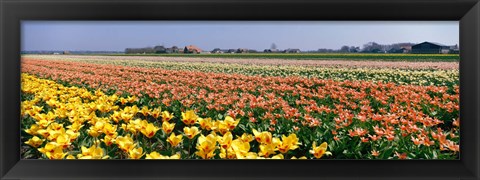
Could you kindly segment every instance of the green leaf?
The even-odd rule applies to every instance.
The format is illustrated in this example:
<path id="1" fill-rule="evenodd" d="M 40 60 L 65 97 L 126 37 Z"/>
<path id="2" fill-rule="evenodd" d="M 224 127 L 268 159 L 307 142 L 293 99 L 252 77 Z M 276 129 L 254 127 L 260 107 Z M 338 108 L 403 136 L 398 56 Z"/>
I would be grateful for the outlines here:
<path id="1" fill-rule="evenodd" d="M 393 148 L 391 148 L 386 150 L 382 153 L 381 157 L 382 159 L 386 159 L 392 155 L 393 153 Z"/>

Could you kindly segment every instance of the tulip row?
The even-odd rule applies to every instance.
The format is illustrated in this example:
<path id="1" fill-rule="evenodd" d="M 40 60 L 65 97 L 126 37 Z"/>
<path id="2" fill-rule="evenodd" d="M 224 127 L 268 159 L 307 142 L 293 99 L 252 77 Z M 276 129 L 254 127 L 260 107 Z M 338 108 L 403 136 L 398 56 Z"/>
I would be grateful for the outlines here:
<path id="1" fill-rule="evenodd" d="M 209 130 L 225 136 L 227 125 L 220 125 L 229 118 L 240 120 L 231 132 L 238 139 L 244 135 L 255 134 L 253 130 L 271 134 L 271 141 L 258 141 L 248 146 L 259 156 L 273 157 L 269 149 L 281 152 L 283 142 L 297 142 L 292 140 L 294 134 L 302 144 L 285 154 L 288 156 L 315 158 L 315 149 L 319 152 L 326 150 L 327 143 L 317 147 L 316 142 L 328 142 L 328 148 L 332 154 L 329 158 L 346 159 L 378 159 L 401 158 L 424 159 L 458 159 L 459 111 L 458 82 L 447 86 L 421 86 L 365 81 L 338 81 L 292 76 L 281 77 L 215 73 L 207 73 L 196 71 L 168 70 L 159 68 L 149 68 L 88 63 L 59 61 L 31 60 L 25 59 L 22 63 L 22 71 L 43 78 L 48 78 L 69 86 L 73 85 L 87 88 L 93 92 L 99 92 L 119 96 L 119 106 L 130 106 L 137 105 L 146 111 L 159 108 L 169 111 L 165 116 L 185 113 L 187 109 L 195 109 L 195 113 L 204 118 L 196 119 L 202 129 L 202 145 L 197 147 L 204 150 L 202 155 L 209 154 L 211 140 Z M 149 125 L 142 126 L 142 121 L 132 120 L 133 124 L 125 124 L 125 128 L 140 132 Z M 148 120 L 153 121 L 164 114 L 158 110 L 153 110 Z M 172 117 L 173 121 L 187 127 L 190 122 L 183 122 L 184 118 Z M 112 120 L 120 122 L 121 112 L 112 112 Z M 131 102 L 129 96 L 137 96 L 139 101 Z M 224 157 L 233 154 L 226 148 Z M 180 150 L 180 156 L 184 158 L 186 153 Z M 190 145 L 178 149 L 191 149 Z M 96 109 L 101 113 L 106 107 Z M 292 147 L 296 147 L 293 143 L 285 143 Z M 221 147 L 216 154 L 222 155 Z M 211 119 L 226 119 L 219 122 Z M 180 132 L 186 135 L 190 130 Z M 239 139 L 235 145 L 241 146 Z M 165 133 L 161 138 L 167 138 Z M 174 155 L 170 151 L 167 155 Z M 288 135 L 281 139 L 282 135 Z"/>
<path id="2" fill-rule="evenodd" d="M 141 107 L 124 105 L 138 101 L 136 97 L 122 98 L 115 95 L 110 96 L 98 91 L 90 92 L 84 88 L 68 87 L 56 83 L 50 80 L 43 80 L 27 74 L 22 74 L 22 92 L 25 99 L 22 103 L 22 125 L 24 129 L 22 137 L 25 145 L 22 154 L 23 158 L 74 159 L 144 159 L 194 159 L 198 158 L 207 159 L 221 158 L 226 159 L 282 159 L 301 145 L 297 136 L 293 133 L 288 136 L 273 137 L 271 133 L 266 131 L 262 132 L 252 129 L 253 135 L 246 133 L 234 138 L 232 132 L 237 126 L 240 120 L 227 116 L 222 120 L 213 121 L 209 118 L 199 118 L 192 109 L 181 114 L 181 124 L 171 122 L 175 116 L 167 111 L 162 111 L 158 108 L 150 109 L 146 106 Z M 331 155 L 325 143 L 318 147 L 314 144 L 310 150 L 311 158 L 321 158 L 324 154 Z M 195 145 L 194 155 L 190 147 Z M 183 131 L 177 129 L 183 126 Z M 251 151 L 257 149 L 259 153 Z M 158 133 L 161 128 L 162 132 Z M 304 156 L 300 158 L 308 158 Z"/>
<path id="3" fill-rule="evenodd" d="M 220 54 L 180 54 L 147 54 L 143 55 L 133 54 L 118 54 L 115 56 L 153 56 L 176 57 L 184 57 L 207 58 L 261 58 L 266 59 L 270 58 L 281 59 L 310 59 L 314 60 L 323 59 L 341 59 L 362 60 L 369 59 L 378 60 L 401 61 L 411 61 L 415 62 L 424 61 L 445 61 L 452 62 L 457 61 L 460 59 L 458 54 L 401 54 L 397 53 L 393 54 L 385 53 L 322 53 L 238 53 L 232 54 L 228 53 Z"/>
<path id="4" fill-rule="evenodd" d="M 107 64 L 123 66 L 145 67 L 150 68 L 158 68 L 172 70 L 191 71 L 195 71 L 211 73 L 218 73 L 237 74 L 261 76 L 280 76 L 285 77 L 289 76 L 312 77 L 323 79 L 330 79 L 338 81 L 351 80 L 360 80 L 389 82 L 393 82 L 399 84 L 428 85 L 449 86 L 459 84 L 459 73 L 458 68 L 442 70 L 436 69 L 407 69 L 375 68 L 363 67 L 359 68 L 337 67 L 322 67 L 300 66 L 284 66 L 262 65 L 228 64 L 192 62 L 167 62 L 137 61 L 117 59 L 113 60 L 103 60 L 83 58 L 72 58 L 70 59 L 62 59 L 62 62 L 66 60 L 76 62 L 82 62 L 100 64 Z M 55 59 L 55 57 L 50 57 L 34 57 L 43 60 Z M 31 58 L 28 57 L 23 59 L 26 61 Z"/>

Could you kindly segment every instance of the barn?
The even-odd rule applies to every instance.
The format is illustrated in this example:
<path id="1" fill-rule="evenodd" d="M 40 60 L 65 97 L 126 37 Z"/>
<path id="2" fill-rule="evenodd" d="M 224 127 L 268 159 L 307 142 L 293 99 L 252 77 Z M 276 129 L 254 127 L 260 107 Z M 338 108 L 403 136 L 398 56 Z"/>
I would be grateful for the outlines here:
<path id="1" fill-rule="evenodd" d="M 188 45 L 190 46 L 185 46 L 184 51 L 182 52 L 187 53 L 200 54 L 198 53 L 202 52 L 202 50 L 196 46 L 192 45 Z"/>
<path id="2" fill-rule="evenodd" d="M 300 49 L 288 49 L 284 50 L 284 53 L 300 53 L 301 52 Z"/>
<path id="3" fill-rule="evenodd" d="M 438 43 L 428 42 L 423 42 L 412 46 L 411 49 L 411 53 L 420 54 L 444 54 L 449 53 L 450 49 L 450 46 L 443 45 Z"/>

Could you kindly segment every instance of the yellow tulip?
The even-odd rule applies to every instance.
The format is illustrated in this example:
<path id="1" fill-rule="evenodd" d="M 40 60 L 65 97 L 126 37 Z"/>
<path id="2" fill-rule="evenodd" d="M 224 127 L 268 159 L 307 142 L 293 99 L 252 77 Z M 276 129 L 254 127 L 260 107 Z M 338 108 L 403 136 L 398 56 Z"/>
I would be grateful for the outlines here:
<path id="1" fill-rule="evenodd" d="M 141 133 L 145 135 L 146 137 L 151 138 L 153 137 L 160 128 L 159 128 L 155 126 L 151 123 L 148 123 L 146 127 L 142 129 L 141 128 Z"/>
<path id="2" fill-rule="evenodd" d="M 268 144 L 272 143 L 272 135 L 271 133 L 266 131 L 262 132 L 258 132 L 257 130 L 253 129 L 251 130 L 253 131 L 256 141 L 257 139 L 257 142 L 264 144 Z"/>
<path id="3" fill-rule="evenodd" d="M 47 157 L 50 159 L 62 159 L 68 154 L 64 152 L 63 153 L 63 149 L 59 147 L 58 147 L 54 149 L 53 153 L 47 152 Z"/>
<path id="4" fill-rule="evenodd" d="M 298 139 L 296 135 L 297 134 L 291 134 L 287 137 L 284 135 L 282 135 L 282 141 L 277 143 L 279 144 L 277 146 L 278 150 L 282 153 L 285 153 L 289 151 L 289 150 L 293 150 L 299 147 L 297 146 L 302 143 L 300 143 L 299 144 Z"/>
<path id="5" fill-rule="evenodd" d="M 103 113 L 105 113 L 109 111 L 110 111 L 111 108 L 106 104 L 102 103 L 103 104 L 97 104 L 97 107 L 96 105 L 97 110 L 98 110 Z"/>
<path id="6" fill-rule="evenodd" d="M 103 133 L 108 136 L 114 136 L 118 133 L 116 132 L 117 130 L 117 125 L 113 125 L 109 123 L 106 123 L 103 127 Z"/>
<path id="7" fill-rule="evenodd" d="M 198 122 L 200 125 L 202 129 L 207 130 L 207 131 L 212 130 L 213 125 L 212 120 L 211 118 L 198 118 Z"/>
<path id="8" fill-rule="evenodd" d="M 231 131 L 239 124 L 240 120 L 241 119 L 236 119 L 235 121 L 232 117 L 228 116 L 226 116 L 224 121 L 226 126 L 227 126 L 230 131 Z"/>
<path id="9" fill-rule="evenodd" d="M 259 158 L 258 154 L 253 152 L 248 152 L 247 155 L 242 159 L 255 159 Z"/>
<path id="10" fill-rule="evenodd" d="M 109 156 L 106 155 L 104 149 L 95 145 L 92 145 L 92 146 L 88 148 L 84 146 L 81 147 L 82 154 L 77 154 L 77 158 L 80 159 L 107 159 Z"/>
<path id="11" fill-rule="evenodd" d="M 149 116 L 150 108 L 149 110 L 148 106 L 143 106 L 141 110 L 140 109 L 140 113 L 141 113 L 146 117 L 148 114 Z"/>
<path id="12" fill-rule="evenodd" d="M 181 157 L 182 156 L 178 153 L 174 155 L 173 155 L 166 159 L 180 159 Z"/>
<path id="13" fill-rule="evenodd" d="M 56 117 L 62 118 L 66 118 L 67 116 L 67 111 L 65 107 L 61 108 L 63 107 L 58 107 L 60 108 L 54 109 L 54 114 L 58 116 Z"/>
<path id="14" fill-rule="evenodd" d="M 97 126 L 91 126 L 87 131 L 90 136 L 94 137 L 98 137 L 100 134 L 101 136 L 101 134 L 103 130 L 103 126 L 102 125 L 102 129 L 97 129 Z M 99 121 L 98 123 L 100 123 Z"/>
<path id="15" fill-rule="evenodd" d="M 105 143 L 106 146 L 109 146 L 113 144 L 114 142 L 115 144 L 115 137 L 117 136 L 110 136 L 106 135 L 103 139 L 100 140 Z"/>
<path id="16" fill-rule="evenodd" d="M 195 154 L 196 154 L 202 158 L 204 159 L 208 159 L 212 158 L 215 154 L 214 152 L 217 147 L 216 146 L 216 139 L 215 135 L 211 134 L 205 136 L 202 134 L 198 139 L 196 147 L 197 151 Z"/>
<path id="17" fill-rule="evenodd" d="M 118 122 L 122 119 L 121 114 L 119 111 L 114 111 L 112 115 L 110 115 L 111 119 L 113 119 L 116 123 L 120 123 Z"/>
<path id="18" fill-rule="evenodd" d="M 184 127 L 184 129 L 183 130 L 185 135 L 190 139 L 192 139 L 201 132 L 197 127 Z"/>
<path id="19" fill-rule="evenodd" d="M 168 111 L 163 111 L 161 115 L 162 117 L 163 122 L 167 122 L 171 120 L 174 116 L 173 113 L 169 113 Z"/>
<path id="20" fill-rule="evenodd" d="M 243 133 L 241 137 L 238 138 L 240 139 L 244 142 L 250 142 L 254 140 L 255 139 L 254 136 L 250 135 L 252 134 Z"/>
<path id="21" fill-rule="evenodd" d="M 177 146 L 181 141 L 182 143 L 183 138 L 183 137 L 184 136 L 180 135 L 175 136 L 175 133 L 172 133 L 167 139 L 167 140 L 171 145 L 173 147 Z"/>
<path id="22" fill-rule="evenodd" d="M 149 154 L 146 154 L 146 158 L 144 159 L 180 159 L 180 154 L 176 154 L 171 156 L 166 156 L 162 155 L 157 152 L 153 152 Z"/>
<path id="23" fill-rule="evenodd" d="M 142 129 L 143 123 L 141 119 L 137 119 L 133 120 L 129 121 L 129 122 L 125 127 L 122 123 L 122 127 L 124 130 L 132 132 L 133 134 L 137 134 L 138 131 Z"/>
<path id="24" fill-rule="evenodd" d="M 151 152 L 150 154 L 146 154 L 146 158 L 144 159 L 162 159 L 163 155 L 162 155 L 157 152 Z"/>
<path id="25" fill-rule="evenodd" d="M 155 109 L 151 111 L 150 110 L 150 115 L 156 119 L 159 117 L 161 117 L 159 116 L 163 113 L 161 113 L 161 109 L 159 108 L 157 108 Z"/>
<path id="26" fill-rule="evenodd" d="M 71 146 L 70 138 L 66 133 L 65 134 L 61 134 L 56 138 L 56 142 L 58 146 L 64 149 L 65 148 L 69 146 L 70 144 Z"/>
<path id="27" fill-rule="evenodd" d="M 50 159 L 63 159 L 67 154 L 68 153 L 64 153 L 62 147 L 58 146 L 57 146 L 55 142 L 49 142 L 42 148 L 38 148 L 38 151 L 42 153 Z"/>
<path id="28" fill-rule="evenodd" d="M 120 102 L 123 106 L 124 105 L 128 102 L 128 99 L 122 97 L 120 98 Z"/>
<path id="29" fill-rule="evenodd" d="M 125 122 L 127 123 L 133 118 L 134 114 L 126 112 L 122 112 L 120 115 L 121 119 Z"/>
<path id="30" fill-rule="evenodd" d="M 236 158 L 236 155 L 234 149 L 230 148 L 228 148 L 228 152 L 227 154 L 227 149 L 223 148 L 221 148 L 219 156 L 221 157 L 219 158 L 226 159 L 232 159 Z"/>
<path id="31" fill-rule="evenodd" d="M 33 137 L 24 143 L 36 148 L 37 147 L 41 145 L 44 141 L 44 139 L 40 139 L 39 137 L 35 136 Z"/>
<path id="32" fill-rule="evenodd" d="M 291 159 L 308 159 L 304 156 L 300 157 L 301 158 L 297 158 L 294 156 L 292 156 Z"/>
<path id="33" fill-rule="evenodd" d="M 133 139 L 129 136 L 118 136 L 115 140 L 115 142 L 119 147 L 121 149 L 126 152 L 127 152 L 134 147 L 134 143 Z"/>
<path id="34" fill-rule="evenodd" d="M 319 146 L 317 148 L 316 143 L 317 142 L 313 142 L 312 148 L 312 150 L 308 151 L 315 156 L 314 157 L 318 159 L 322 157 L 324 154 L 329 155 L 331 155 L 331 152 L 327 151 L 325 150 L 327 150 L 327 146 L 328 146 L 326 142 L 324 142 Z"/>
<path id="35" fill-rule="evenodd" d="M 38 130 L 39 130 L 39 126 L 35 124 L 34 124 L 32 125 L 31 125 L 29 129 L 24 130 L 25 132 L 31 135 L 36 135 Z"/>
<path id="36" fill-rule="evenodd" d="M 69 136 L 70 140 L 70 142 L 71 142 L 77 139 L 78 137 L 79 135 L 80 137 L 80 132 L 76 132 L 69 129 L 69 131 L 68 129 L 65 133 Z"/>
<path id="37" fill-rule="evenodd" d="M 32 117 L 37 121 L 36 123 L 42 127 L 46 127 L 47 125 L 55 120 L 56 116 L 56 115 L 51 112 L 49 112 L 46 114 L 40 113 L 35 115 L 35 116 Z"/>
<path id="38" fill-rule="evenodd" d="M 223 137 L 219 136 L 218 138 L 218 142 L 219 142 L 222 148 L 229 149 L 233 140 L 233 136 L 231 132 L 228 132 L 224 134 Z"/>
<path id="39" fill-rule="evenodd" d="M 191 125 L 195 124 L 198 118 L 199 118 L 195 113 L 193 110 L 189 110 L 184 113 L 183 111 L 182 114 L 182 122 L 185 124 L 190 126 Z"/>
<path id="40" fill-rule="evenodd" d="M 76 121 L 71 124 L 72 125 L 67 126 L 67 128 L 75 132 L 78 132 L 84 125 L 79 122 Z"/>
<path id="41" fill-rule="evenodd" d="M 28 115 L 33 116 L 36 114 L 41 113 L 39 112 L 43 110 L 43 106 L 36 106 L 34 105 L 30 111 L 31 114 Z"/>
<path id="42" fill-rule="evenodd" d="M 56 147 L 57 149 L 57 144 L 54 142 L 49 142 L 42 148 L 38 148 L 38 151 L 45 154 L 47 152 L 53 152 Z"/>
<path id="43" fill-rule="evenodd" d="M 275 154 L 276 148 L 276 144 L 272 143 L 268 144 L 261 144 L 260 147 L 260 152 L 258 154 L 261 156 L 267 157 L 273 154 Z"/>
<path id="44" fill-rule="evenodd" d="M 164 121 L 162 124 L 162 130 L 163 130 L 165 134 L 170 134 L 173 130 L 175 126 L 175 123 L 169 123 L 168 121 Z"/>
<path id="45" fill-rule="evenodd" d="M 226 122 L 224 121 L 215 121 L 214 125 L 215 126 L 211 129 L 222 134 L 224 134 L 228 132 L 230 130 Z"/>
<path id="46" fill-rule="evenodd" d="M 63 129 L 63 124 L 59 124 L 59 123 L 54 122 L 50 124 L 49 123 L 48 129 L 51 130 L 57 131 Z"/>
<path id="47" fill-rule="evenodd" d="M 129 113 L 133 114 L 133 115 L 137 114 L 140 110 L 136 105 L 132 105 L 134 106 L 131 106 Z"/>
<path id="48" fill-rule="evenodd" d="M 37 129 L 37 134 L 42 136 L 44 138 L 48 138 L 50 135 L 48 130 L 44 129 L 39 129 L 38 131 Z"/>
<path id="49" fill-rule="evenodd" d="M 279 155 L 272 156 L 271 160 L 272 159 L 284 159 L 284 156 L 281 154 L 277 154 Z"/>
<path id="50" fill-rule="evenodd" d="M 250 149 L 250 145 L 249 143 L 244 141 L 240 139 L 235 139 L 234 141 L 233 139 L 231 146 L 235 153 L 237 159 L 245 159 L 248 154 Z"/>
<path id="51" fill-rule="evenodd" d="M 129 157 L 131 159 L 139 159 L 146 153 L 143 153 L 143 148 L 141 147 L 137 148 L 133 148 L 128 151 Z"/>
<path id="52" fill-rule="evenodd" d="M 127 99 L 130 103 L 132 103 L 138 100 L 137 99 L 135 96 L 128 96 Z"/>
<path id="53" fill-rule="evenodd" d="M 65 157 L 67 158 L 65 159 L 76 159 L 75 156 L 71 155 L 69 155 Z"/>
<path id="54" fill-rule="evenodd" d="M 51 141 L 55 141 L 57 137 L 63 134 L 65 134 L 65 130 L 63 128 L 59 130 L 46 129 L 48 130 L 46 130 L 48 135 L 47 138 L 47 139 Z M 42 130 L 37 131 L 39 132 L 44 133 Z"/>

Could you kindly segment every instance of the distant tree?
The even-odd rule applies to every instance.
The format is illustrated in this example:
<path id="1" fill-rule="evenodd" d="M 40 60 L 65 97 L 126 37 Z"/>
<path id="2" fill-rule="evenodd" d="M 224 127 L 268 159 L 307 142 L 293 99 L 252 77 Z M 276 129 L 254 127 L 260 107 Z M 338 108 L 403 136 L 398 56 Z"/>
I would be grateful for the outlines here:
<path id="1" fill-rule="evenodd" d="M 349 46 L 343 45 L 345 46 L 342 46 L 339 51 L 340 52 L 344 52 L 342 53 L 349 52 L 349 48 L 350 50 Z"/>
<path id="2" fill-rule="evenodd" d="M 321 48 L 316 51 L 319 53 L 331 53 L 335 51 L 331 49 Z"/>
<path id="3" fill-rule="evenodd" d="M 349 48 L 349 52 L 354 53 L 355 53 L 360 51 L 360 47 L 350 46 Z"/>
<path id="4" fill-rule="evenodd" d="M 389 45 L 392 46 L 389 48 L 400 49 L 403 47 L 407 47 L 415 45 L 414 43 L 397 43 Z"/>
<path id="5" fill-rule="evenodd" d="M 277 45 L 274 43 L 272 43 L 270 49 L 277 49 Z"/>
<path id="6" fill-rule="evenodd" d="M 375 53 L 381 52 L 384 48 L 383 46 L 375 42 L 370 42 L 364 45 L 363 46 L 362 52 L 366 52 Z"/>
<path id="7" fill-rule="evenodd" d="M 155 52 L 154 48 L 148 47 L 146 48 L 126 48 L 125 53 L 130 54 L 148 54 L 155 53 Z"/>

